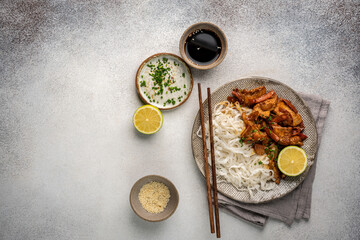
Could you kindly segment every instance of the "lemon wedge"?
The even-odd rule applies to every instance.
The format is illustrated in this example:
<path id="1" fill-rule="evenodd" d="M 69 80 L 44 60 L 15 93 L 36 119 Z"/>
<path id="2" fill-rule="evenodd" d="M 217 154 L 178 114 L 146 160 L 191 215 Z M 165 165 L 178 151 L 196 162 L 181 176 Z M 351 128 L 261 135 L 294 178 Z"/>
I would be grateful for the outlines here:
<path id="1" fill-rule="evenodd" d="M 288 176 L 297 176 L 304 172 L 307 166 L 308 162 L 307 156 L 304 150 L 299 147 L 295 146 L 289 146 L 281 150 L 281 151 L 278 157 L 278 167 L 281 172 Z"/>
<path id="2" fill-rule="evenodd" d="M 136 110 L 136 111 L 133 116 L 133 124 L 138 131 L 144 134 L 153 134 L 160 130 L 162 126 L 163 122 L 163 116 L 160 110 L 157 108 L 151 105 L 145 105 L 140 107 Z"/>

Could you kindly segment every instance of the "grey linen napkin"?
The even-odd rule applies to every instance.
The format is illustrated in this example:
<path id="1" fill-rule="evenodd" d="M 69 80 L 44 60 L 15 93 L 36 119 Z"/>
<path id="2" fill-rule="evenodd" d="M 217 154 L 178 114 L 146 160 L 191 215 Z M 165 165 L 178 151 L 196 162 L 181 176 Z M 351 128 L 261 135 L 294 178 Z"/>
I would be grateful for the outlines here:
<path id="1" fill-rule="evenodd" d="M 264 226 L 269 216 L 270 217 L 282 221 L 289 225 L 293 223 L 294 219 L 309 219 L 311 207 L 312 186 L 315 176 L 317 159 L 315 158 L 314 162 L 305 180 L 291 193 L 279 199 L 267 203 L 259 204 L 249 204 L 238 202 L 228 198 L 220 193 L 218 195 L 219 207 L 224 211 L 238 218 L 243 219 L 260 226 Z M 299 93 L 300 96 L 305 102 L 310 109 L 315 120 L 318 134 L 318 146 L 319 148 L 322 132 L 329 107 L 330 102 L 315 95 Z"/>

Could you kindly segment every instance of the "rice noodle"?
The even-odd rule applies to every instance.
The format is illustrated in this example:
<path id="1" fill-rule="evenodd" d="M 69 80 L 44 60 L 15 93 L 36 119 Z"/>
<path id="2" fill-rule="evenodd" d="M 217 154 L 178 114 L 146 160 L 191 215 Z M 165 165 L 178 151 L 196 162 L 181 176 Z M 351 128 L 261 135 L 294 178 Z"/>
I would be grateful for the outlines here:
<path id="1" fill-rule="evenodd" d="M 216 163 L 217 176 L 218 182 L 229 182 L 236 188 L 241 191 L 248 191 L 252 198 L 257 191 L 267 191 L 273 189 L 275 186 L 272 170 L 268 169 L 269 158 L 265 155 L 260 156 L 255 153 L 251 144 L 243 143 L 240 142 L 240 134 L 245 127 L 244 123 L 241 116 L 242 112 L 249 113 L 253 110 L 249 108 L 241 107 L 237 102 L 233 104 L 227 101 L 224 101 L 217 104 L 214 109 L 213 114 L 214 140 L 214 144 Z M 205 125 L 205 129 L 207 141 L 207 148 L 210 149 L 209 135 L 208 133 L 209 127 L 207 122 Z M 201 137 L 201 126 L 197 132 L 197 136 Z"/>

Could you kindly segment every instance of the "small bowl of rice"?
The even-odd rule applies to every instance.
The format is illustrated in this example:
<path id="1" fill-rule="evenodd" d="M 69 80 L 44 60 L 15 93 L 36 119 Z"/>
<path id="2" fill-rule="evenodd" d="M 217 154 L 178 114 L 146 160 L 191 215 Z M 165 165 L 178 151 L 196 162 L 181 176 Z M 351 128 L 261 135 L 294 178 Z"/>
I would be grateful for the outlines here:
<path id="1" fill-rule="evenodd" d="M 174 185 L 171 181 L 161 176 L 155 175 L 148 175 L 138 180 L 133 186 L 130 192 L 130 204 L 134 212 L 141 218 L 147 221 L 153 222 L 157 222 L 165 220 L 169 218 L 175 211 L 178 205 L 179 199 L 178 191 Z"/>

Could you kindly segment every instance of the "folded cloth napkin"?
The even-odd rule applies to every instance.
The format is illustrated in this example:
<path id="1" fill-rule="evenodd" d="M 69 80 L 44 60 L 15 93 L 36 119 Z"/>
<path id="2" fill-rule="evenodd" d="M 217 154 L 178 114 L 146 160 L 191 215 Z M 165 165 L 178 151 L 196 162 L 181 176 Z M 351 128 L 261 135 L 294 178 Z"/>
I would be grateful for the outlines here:
<path id="1" fill-rule="evenodd" d="M 246 220 L 260 226 L 264 226 L 268 217 L 274 218 L 284 222 L 289 225 L 293 224 L 294 219 L 309 219 L 311 206 L 312 185 L 315 177 L 316 165 L 316 157 L 307 177 L 304 180 L 294 191 L 279 199 L 261 204 L 249 204 L 238 202 L 228 198 L 220 193 L 218 195 L 219 207 L 224 211 L 233 215 L 238 218 Z M 300 93 L 299 94 L 305 102 L 311 111 L 315 120 L 318 134 L 318 146 L 319 148 L 323 128 L 328 111 L 330 102 L 315 95 Z"/>

